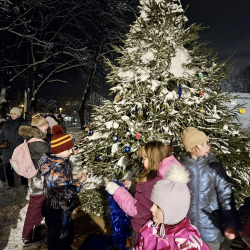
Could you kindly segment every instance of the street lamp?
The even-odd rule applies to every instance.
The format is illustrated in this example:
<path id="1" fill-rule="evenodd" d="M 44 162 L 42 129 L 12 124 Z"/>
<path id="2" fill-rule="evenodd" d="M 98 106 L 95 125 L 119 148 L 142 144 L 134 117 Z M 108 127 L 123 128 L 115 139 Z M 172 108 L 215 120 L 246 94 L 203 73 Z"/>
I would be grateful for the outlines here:
<path id="1" fill-rule="evenodd" d="M 59 108 L 59 109 L 61 115 L 62 109 L 62 108 Z"/>

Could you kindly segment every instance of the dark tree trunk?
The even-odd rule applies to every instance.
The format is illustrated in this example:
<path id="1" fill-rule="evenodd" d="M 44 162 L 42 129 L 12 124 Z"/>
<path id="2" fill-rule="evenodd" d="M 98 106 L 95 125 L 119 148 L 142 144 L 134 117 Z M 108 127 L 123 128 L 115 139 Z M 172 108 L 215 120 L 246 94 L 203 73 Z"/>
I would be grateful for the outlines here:
<path id="1" fill-rule="evenodd" d="M 101 53 L 102 49 L 103 40 L 104 36 L 103 35 L 102 36 L 103 32 L 101 32 L 99 37 L 99 41 L 96 48 L 92 66 L 90 70 L 84 94 L 83 93 L 83 97 L 81 101 L 79 112 L 80 121 L 81 125 L 81 129 L 83 129 L 85 124 L 85 118 L 84 120 L 86 103 L 90 95 L 90 93 L 92 82 L 96 72 L 96 70 L 98 66 Z"/>
<path id="2" fill-rule="evenodd" d="M 9 81 L 9 75 L 6 71 L 2 71 L 1 74 L 1 92 L 4 88 L 6 89 L 5 92 L 5 96 L 6 102 L 1 103 L 0 107 L 1 111 L 0 110 L 1 116 L 2 119 L 6 119 L 7 100 L 8 91 Z M 9 72 L 10 74 L 10 71 Z"/>

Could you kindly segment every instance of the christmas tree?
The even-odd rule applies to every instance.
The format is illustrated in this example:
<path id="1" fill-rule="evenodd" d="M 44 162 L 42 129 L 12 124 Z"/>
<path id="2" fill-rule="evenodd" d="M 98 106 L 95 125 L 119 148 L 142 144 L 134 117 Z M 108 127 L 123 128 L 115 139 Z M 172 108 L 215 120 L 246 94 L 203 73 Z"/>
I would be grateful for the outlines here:
<path id="1" fill-rule="evenodd" d="M 103 106 L 95 107 L 89 136 L 83 139 L 81 147 L 84 166 L 90 170 L 90 176 L 89 181 L 83 189 L 80 197 L 83 208 L 102 214 L 105 198 L 102 183 L 104 177 L 113 180 L 121 179 L 126 171 L 132 167 L 139 169 L 142 165 L 137 153 L 140 146 L 149 141 L 157 139 L 174 147 L 172 152 L 176 158 L 184 151 L 180 135 L 184 128 L 191 126 L 199 129 L 206 133 L 210 140 L 211 147 L 217 158 L 221 160 L 227 172 L 231 177 L 237 202 L 242 202 L 244 197 L 249 195 L 249 168 L 250 164 L 249 151 L 249 137 L 239 132 L 240 125 L 237 119 L 240 110 L 244 112 L 243 106 L 234 106 L 230 110 L 224 103 L 230 101 L 229 93 L 222 92 L 222 84 L 227 77 L 227 72 L 230 66 L 227 60 L 218 63 L 216 57 L 211 49 L 206 48 L 207 42 L 199 41 L 198 31 L 204 29 L 199 25 L 194 24 L 187 26 L 187 18 L 179 0 L 141 0 L 140 13 L 130 30 L 123 47 L 114 47 L 115 51 L 120 55 L 115 64 L 106 59 L 109 70 L 107 82 L 112 85 L 111 90 L 116 96 L 114 102 L 105 101 Z"/>

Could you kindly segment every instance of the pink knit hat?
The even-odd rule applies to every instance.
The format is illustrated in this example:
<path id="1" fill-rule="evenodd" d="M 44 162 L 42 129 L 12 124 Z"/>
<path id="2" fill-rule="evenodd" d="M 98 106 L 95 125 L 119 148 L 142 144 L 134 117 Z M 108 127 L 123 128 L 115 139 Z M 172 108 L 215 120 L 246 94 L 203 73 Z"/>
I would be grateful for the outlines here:
<path id="1" fill-rule="evenodd" d="M 171 168 L 167 171 L 166 175 L 166 179 L 160 180 L 155 184 L 151 194 L 151 201 L 157 205 L 162 211 L 164 216 L 164 224 L 169 225 L 174 225 L 178 223 L 185 218 L 188 212 L 190 205 L 190 193 L 187 184 L 190 180 L 189 177 L 189 173 L 184 167 L 180 165 L 172 164 Z"/>

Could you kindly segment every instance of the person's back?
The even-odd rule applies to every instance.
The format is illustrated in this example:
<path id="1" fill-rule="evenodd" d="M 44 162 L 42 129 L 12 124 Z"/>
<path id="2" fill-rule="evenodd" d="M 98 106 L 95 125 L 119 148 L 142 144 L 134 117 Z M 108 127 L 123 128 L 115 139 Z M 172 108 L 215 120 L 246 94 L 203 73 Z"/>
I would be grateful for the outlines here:
<path id="1" fill-rule="evenodd" d="M 36 169 L 38 169 L 38 162 L 42 156 L 46 153 L 51 153 L 51 150 L 49 145 L 48 142 L 44 140 L 46 137 L 46 134 L 43 132 L 37 127 L 25 126 L 21 126 L 19 130 L 19 134 L 27 141 L 28 141 L 32 138 L 41 139 L 45 141 L 36 141 L 29 143 L 28 144 L 30 155 Z M 31 193 L 31 195 L 39 194 L 39 195 L 43 194 L 43 189 L 41 179 L 41 174 L 38 172 L 36 176 L 34 178 L 30 179 L 29 180 L 29 185 Z"/>
<path id="2" fill-rule="evenodd" d="M 191 180 L 188 185 L 191 192 L 191 205 L 187 216 L 188 216 L 192 224 L 197 227 L 204 241 L 208 244 L 211 249 L 219 249 L 220 244 L 224 239 L 223 232 L 225 229 L 225 236 L 231 239 L 235 237 L 235 230 L 237 227 L 237 217 L 230 179 L 227 175 L 220 161 L 218 161 L 210 150 L 207 136 L 202 132 L 194 128 L 190 127 L 182 131 L 182 139 L 186 152 L 181 155 L 180 161 L 187 169 L 191 175 Z"/>
<path id="3" fill-rule="evenodd" d="M 22 239 L 25 247 L 42 243 L 45 239 L 45 235 L 39 233 L 43 227 L 42 225 L 39 225 L 42 219 L 41 210 L 42 205 L 45 198 L 43 194 L 43 184 L 40 172 L 38 171 L 34 177 L 29 179 L 28 182 L 30 194 L 29 205 L 27 211 L 22 234 Z M 43 154 L 51 152 L 50 146 L 45 140 L 46 134 L 48 127 L 48 123 L 40 114 L 36 114 L 32 116 L 31 126 L 21 126 L 19 129 L 19 135 L 23 137 L 28 143 L 29 152 L 35 168 L 38 170 L 38 163 Z"/>

